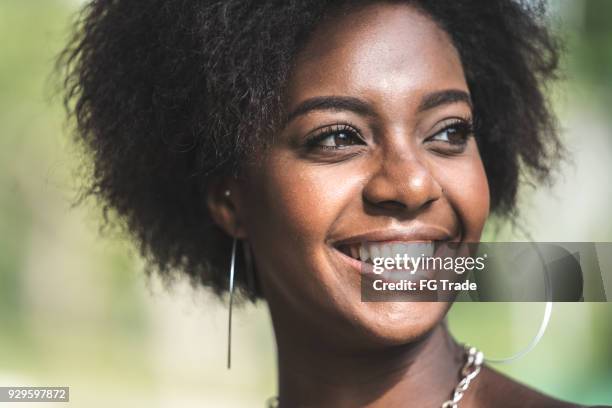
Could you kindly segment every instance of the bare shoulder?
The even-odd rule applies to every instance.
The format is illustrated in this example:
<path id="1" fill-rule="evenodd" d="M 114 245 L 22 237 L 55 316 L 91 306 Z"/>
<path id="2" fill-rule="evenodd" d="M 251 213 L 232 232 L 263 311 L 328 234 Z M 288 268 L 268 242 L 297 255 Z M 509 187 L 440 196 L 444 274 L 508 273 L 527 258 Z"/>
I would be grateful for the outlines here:
<path id="1" fill-rule="evenodd" d="M 530 387 L 508 377 L 494 370 L 486 365 L 474 383 L 478 401 L 478 405 L 489 407 L 490 406 L 506 408 L 587 408 L 583 405 L 577 404 L 556 399 L 540 392 Z M 606 408 L 602 406 L 598 408 Z"/>

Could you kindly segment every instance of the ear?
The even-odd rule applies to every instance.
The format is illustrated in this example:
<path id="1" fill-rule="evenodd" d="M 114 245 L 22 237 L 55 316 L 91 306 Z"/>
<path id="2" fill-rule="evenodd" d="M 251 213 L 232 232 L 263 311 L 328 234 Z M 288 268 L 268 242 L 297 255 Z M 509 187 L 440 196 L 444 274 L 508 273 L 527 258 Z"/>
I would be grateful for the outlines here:
<path id="1" fill-rule="evenodd" d="M 212 180 L 207 187 L 207 203 L 209 211 L 215 223 L 227 233 L 231 237 L 242 239 L 246 238 L 246 232 L 242 223 L 243 215 L 241 209 L 241 204 L 240 191 L 237 181 L 227 178 Z"/>

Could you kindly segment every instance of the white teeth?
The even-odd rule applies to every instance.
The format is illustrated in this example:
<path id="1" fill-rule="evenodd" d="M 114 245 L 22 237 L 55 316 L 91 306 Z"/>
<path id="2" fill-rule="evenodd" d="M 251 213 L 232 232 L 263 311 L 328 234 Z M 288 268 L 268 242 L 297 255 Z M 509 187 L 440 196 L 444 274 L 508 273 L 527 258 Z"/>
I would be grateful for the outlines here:
<path id="1" fill-rule="evenodd" d="M 394 256 L 393 245 L 387 244 L 382 244 L 384 245 L 379 245 L 379 250 L 380 256 L 386 258 L 390 258 Z"/>
<path id="2" fill-rule="evenodd" d="M 405 245 L 408 247 L 407 252 L 408 256 L 415 257 L 423 256 L 428 257 L 432 256 L 434 253 L 434 244 L 427 242 L 422 242 L 420 243 L 410 243 Z"/>
<path id="3" fill-rule="evenodd" d="M 381 247 L 384 245 L 369 244 L 369 252 L 372 260 L 373 259 L 384 256 L 381 253 Z"/>
<path id="4" fill-rule="evenodd" d="M 359 256 L 360 260 L 364 262 L 368 260 L 369 258 L 369 253 L 365 245 L 360 245 L 359 248 Z"/>
<path id="5" fill-rule="evenodd" d="M 412 258 L 422 257 L 420 256 L 429 257 L 434 255 L 435 244 L 432 242 L 404 242 L 400 243 L 397 242 L 393 243 L 367 243 L 350 245 L 348 251 L 353 258 L 358 259 L 364 262 L 368 260 L 372 260 L 379 257 L 386 258 L 395 258 L 397 254 L 401 256 L 405 255 Z"/>
<path id="6" fill-rule="evenodd" d="M 401 243 L 395 243 L 394 245 L 393 243 L 391 247 L 392 251 L 392 256 L 394 257 L 395 254 L 400 254 L 401 256 L 404 252 L 404 247 L 405 245 Z"/>

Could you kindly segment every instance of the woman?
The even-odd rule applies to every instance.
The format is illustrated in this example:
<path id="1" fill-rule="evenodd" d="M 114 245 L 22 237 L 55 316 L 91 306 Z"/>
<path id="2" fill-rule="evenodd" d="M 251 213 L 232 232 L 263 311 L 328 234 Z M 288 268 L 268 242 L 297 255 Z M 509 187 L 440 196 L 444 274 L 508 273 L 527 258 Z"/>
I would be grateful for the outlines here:
<path id="1" fill-rule="evenodd" d="M 157 1 L 141 2 L 97 0 L 85 7 L 73 40 L 63 55 L 68 107 L 77 124 L 77 134 L 94 166 L 86 192 L 100 198 L 136 237 L 151 266 L 166 276 L 178 270 L 223 296 L 233 282 L 243 299 L 264 299 L 270 307 L 278 348 L 279 407 L 451 407 L 467 359 L 474 375 L 461 400 L 460 407 L 574 407 L 537 392 L 483 366 L 450 336 L 443 321 L 450 302 L 361 302 L 360 269 L 372 251 L 384 251 L 393 243 L 477 242 L 490 212 L 513 217 L 520 171 L 545 181 L 562 151 L 542 89 L 556 75 L 558 48 L 541 21 L 541 8 L 506 0 L 448 2 L 430 1 Z M 235 279 L 230 279 L 230 258 L 236 257 Z"/>

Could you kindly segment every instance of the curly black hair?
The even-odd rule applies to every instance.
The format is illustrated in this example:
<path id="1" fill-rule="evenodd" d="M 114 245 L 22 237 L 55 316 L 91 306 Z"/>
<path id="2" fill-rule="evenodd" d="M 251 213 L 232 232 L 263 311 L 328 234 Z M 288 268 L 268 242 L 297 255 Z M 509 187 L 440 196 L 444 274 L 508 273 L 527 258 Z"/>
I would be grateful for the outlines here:
<path id="1" fill-rule="evenodd" d="M 91 163 L 91 175 L 85 179 L 85 195 L 100 198 L 105 211 L 112 210 L 138 242 L 151 270 L 159 270 L 163 276 L 172 276 L 174 271 L 184 271 L 195 283 L 209 286 L 220 296 L 228 289 L 227 269 L 231 240 L 213 223 L 206 205 L 206 183 L 218 174 L 239 174 L 240 166 L 278 130 L 283 118 L 283 90 L 294 60 L 314 29 L 323 21 L 371 1 L 281 0 L 228 0 L 224 1 L 154 0 L 139 2 L 124 0 L 93 0 L 84 7 L 75 25 L 74 37 L 59 58 L 69 118 L 74 118 L 77 138 Z M 446 30 L 459 53 L 474 104 L 475 134 L 490 185 L 492 210 L 503 217 L 515 214 L 517 189 L 524 174 L 539 182 L 547 181 L 563 150 L 556 131 L 556 122 L 545 97 L 547 84 L 557 78 L 560 44 L 546 27 L 543 3 L 502 0 L 465 0 L 459 1 L 407 0 Z M 262 295 L 257 290 L 247 289 L 243 268 L 238 268 L 236 287 L 253 300 Z"/>

